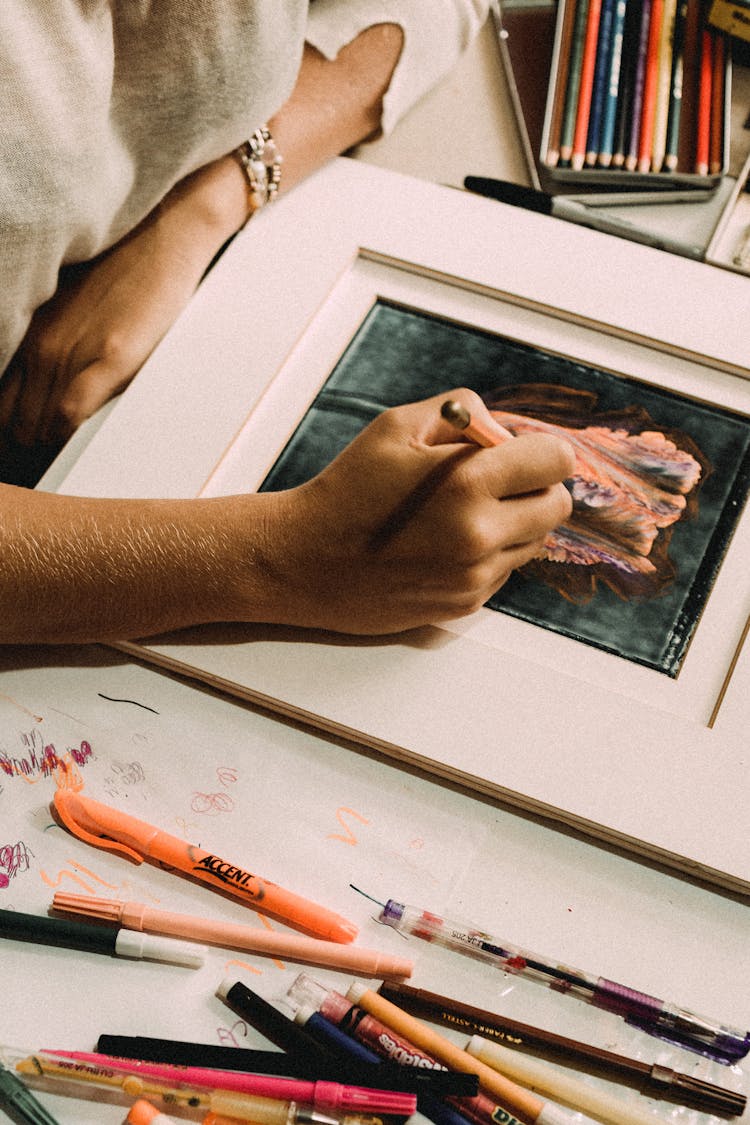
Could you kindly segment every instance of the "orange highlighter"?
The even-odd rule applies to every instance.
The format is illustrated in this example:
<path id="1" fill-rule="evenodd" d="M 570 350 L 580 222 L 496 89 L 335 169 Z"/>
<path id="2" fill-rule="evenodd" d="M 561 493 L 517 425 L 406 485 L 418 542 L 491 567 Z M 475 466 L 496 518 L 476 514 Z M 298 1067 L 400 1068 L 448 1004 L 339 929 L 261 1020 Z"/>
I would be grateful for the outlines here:
<path id="1" fill-rule="evenodd" d="M 229 894 L 293 927 L 327 940 L 343 943 L 352 942 L 358 932 L 355 925 L 333 912 L 220 858 L 214 854 L 171 835 L 145 822 L 68 789 L 58 789 L 54 796 L 54 807 L 62 823 L 77 837 L 95 846 L 115 851 L 141 863 L 147 858 L 169 869 L 174 869 L 215 889 Z"/>

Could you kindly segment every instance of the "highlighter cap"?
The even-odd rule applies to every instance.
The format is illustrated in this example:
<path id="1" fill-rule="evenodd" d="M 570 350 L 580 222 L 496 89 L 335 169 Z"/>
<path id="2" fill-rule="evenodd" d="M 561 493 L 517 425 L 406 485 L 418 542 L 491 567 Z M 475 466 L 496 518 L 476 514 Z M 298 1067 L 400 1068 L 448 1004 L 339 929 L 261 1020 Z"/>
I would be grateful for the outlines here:
<path id="1" fill-rule="evenodd" d="M 139 1099 L 133 1105 L 128 1113 L 126 1120 L 127 1125 L 174 1125 L 174 1119 L 163 1114 L 153 1105 L 145 1099 Z"/>

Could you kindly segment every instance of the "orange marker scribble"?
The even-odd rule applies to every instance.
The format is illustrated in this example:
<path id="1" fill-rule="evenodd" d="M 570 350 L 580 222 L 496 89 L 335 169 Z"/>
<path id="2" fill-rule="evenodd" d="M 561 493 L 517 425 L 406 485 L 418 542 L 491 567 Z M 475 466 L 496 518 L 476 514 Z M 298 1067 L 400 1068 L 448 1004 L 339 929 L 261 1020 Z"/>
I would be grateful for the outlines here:
<path id="1" fill-rule="evenodd" d="M 357 838 L 351 828 L 344 820 L 344 815 L 348 814 L 360 823 L 366 825 L 370 825 L 370 820 L 348 807 L 338 807 L 336 814 L 336 818 L 341 825 L 345 832 L 345 835 L 338 833 L 329 834 L 326 838 L 338 840 L 350 846 L 355 846 L 358 842 Z"/>
<path id="2" fill-rule="evenodd" d="M 238 959 L 229 959 L 224 965 L 225 970 L 233 966 L 237 966 L 247 970 L 257 975 L 263 975 L 261 970 L 245 961 Z"/>
<path id="3" fill-rule="evenodd" d="M 84 781 L 78 766 L 68 751 L 59 761 L 53 772 L 53 776 L 57 789 L 69 789 L 75 792 L 80 792 L 84 786 Z"/>
<path id="4" fill-rule="evenodd" d="M 90 894 L 96 894 L 96 888 L 87 883 L 83 878 L 66 869 L 58 871 L 57 879 L 53 880 L 43 869 L 39 874 L 46 885 L 54 889 L 60 886 L 64 878 L 68 878 L 82 887 Z M 71 866 L 76 869 L 85 873 L 88 877 L 101 885 L 110 889 L 117 889 L 118 884 L 112 884 L 101 878 L 89 869 L 76 861 L 70 860 Z"/>

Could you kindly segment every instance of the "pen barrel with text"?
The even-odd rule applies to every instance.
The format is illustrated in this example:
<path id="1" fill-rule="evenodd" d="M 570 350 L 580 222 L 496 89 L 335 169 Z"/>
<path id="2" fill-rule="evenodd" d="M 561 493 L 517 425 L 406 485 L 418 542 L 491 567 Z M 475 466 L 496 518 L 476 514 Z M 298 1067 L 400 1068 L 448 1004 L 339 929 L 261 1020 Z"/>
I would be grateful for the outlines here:
<path id="1" fill-rule="evenodd" d="M 529 951 L 465 923 L 450 920 L 423 909 L 388 900 L 382 910 L 380 920 L 401 932 L 490 963 L 503 970 L 541 981 L 555 991 L 578 998 L 622 1017 L 630 1024 L 664 1041 L 671 1042 L 723 1064 L 731 1066 L 750 1051 L 750 1033 L 698 1015 L 631 988 L 556 962 L 552 959 Z"/>

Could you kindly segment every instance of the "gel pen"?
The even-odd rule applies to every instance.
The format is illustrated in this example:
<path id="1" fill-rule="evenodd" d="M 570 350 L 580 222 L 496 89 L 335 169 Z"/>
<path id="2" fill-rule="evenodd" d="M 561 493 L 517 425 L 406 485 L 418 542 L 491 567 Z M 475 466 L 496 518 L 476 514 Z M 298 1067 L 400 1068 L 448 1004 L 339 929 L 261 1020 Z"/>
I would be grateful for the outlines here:
<path id="1" fill-rule="evenodd" d="M 559 963 L 548 957 L 531 952 L 479 929 L 472 924 L 450 920 L 424 909 L 399 903 L 391 899 L 383 905 L 379 920 L 399 931 L 488 962 L 503 970 L 546 983 L 555 991 L 575 996 L 595 1006 L 622 1016 L 627 1023 L 663 1040 L 686 1048 L 725 1065 L 733 1065 L 745 1056 L 750 1048 L 750 1032 L 729 1027 L 610 980 L 592 975 Z"/>

